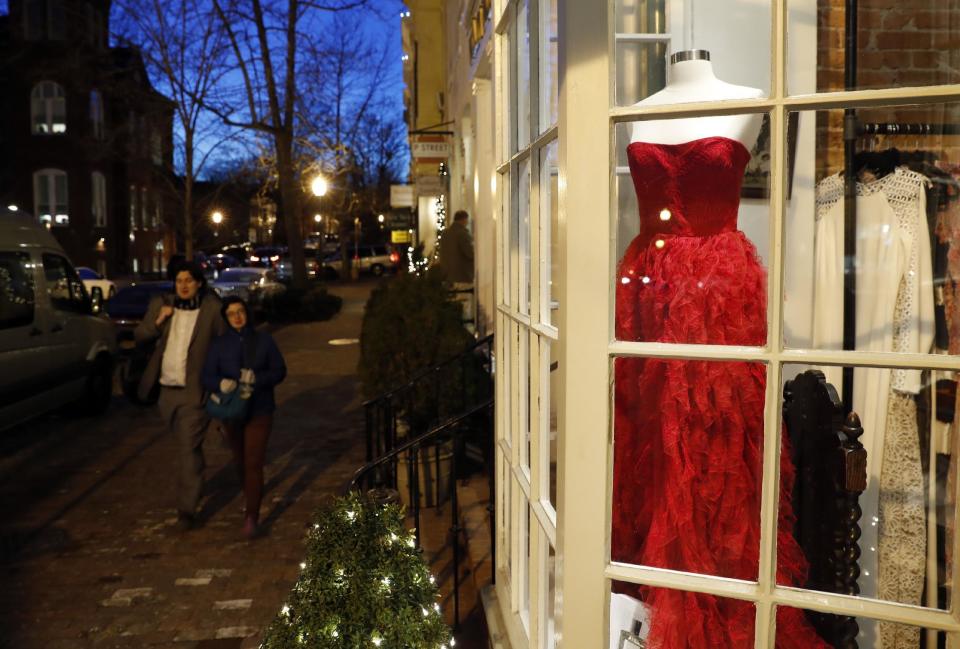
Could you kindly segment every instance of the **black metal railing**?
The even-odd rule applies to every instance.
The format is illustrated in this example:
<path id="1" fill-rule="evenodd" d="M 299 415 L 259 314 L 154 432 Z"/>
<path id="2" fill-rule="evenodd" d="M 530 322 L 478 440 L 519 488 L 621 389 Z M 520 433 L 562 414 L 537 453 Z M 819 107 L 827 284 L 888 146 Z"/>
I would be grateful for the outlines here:
<path id="1" fill-rule="evenodd" d="M 456 355 L 418 373 L 403 384 L 364 403 L 366 436 L 366 460 L 369 462 L 388 453 L 406 439 L 437 427 L 441 422 L 493 396 L 493 334 L 477 341 Z M 385 477 L 396 487 L 396 474 Z"/>
<path id="2" fill-rule="evenodd" d="M 490 460 L 485 469 L 488 481 L 489 497 L 487 509 L 490 521 L 491 575 L 495 576 L 496 556 L 496 542 L 495 517 L 492 513 L 495 503 L 494 438 L 493 421 L 494 399 L 488 399 L 455 416 L 426 432 L 401 442 L 389 451 L 358 469 L 343 491 L 370 489 L 383 486 L 383 468 L 393 468 L 392 475 L 396 476 L 396 467 L 402 455 L 407 465 L 407 484 L 411 514 L 413 518 L 417 548 L 421 543 L 421 498 L 420 479 L 421 453 L 429 454 L 433 449 L 436 465 L 434 494 L 439 502 L 441 486 L 441 477 L 438 442 L 451 441 L 450 472 L 446 485 L 451 521 L 448 540 L 452 545 L 453 573 L 454 630 L 458 628 L 460 620 L 461 551 L 460 546 L 460 507 L 457 489 L 457 479 L 459 474 L 458 459 L 463 456 L 463 446 L 468 436 L 476 431 L 477 419 L 488 422 L 487 434 L 483 437 L 489 445 L 483 455 Z"/>
<path id="3" fill-rule="evenodd" d="M 458 626 L 460 619 L 460 506 L 456 481 L 467 473 L 465 461 L 479 454 L 489 487 L 488 511 L 492 563 L 495 567 L 495 507 L 493 341 L 492 334 L 475 342 L 456 355 L 417 373 L 404 383 L 379 396 L 364 403 L 366 426 L 366 464 L 357 471 L 346 489 L 386 488 L 408 492 L 409 513 L 414 522 L 417 547 L 421 542 L 421 503 L 436 505 L 450 503 L 451 526 L 448 542 L 452 542 L 454 582 L 453 586 L 454 626 Z M 400 484 L 401 468 L 405 468 L 405 485 Z"/>

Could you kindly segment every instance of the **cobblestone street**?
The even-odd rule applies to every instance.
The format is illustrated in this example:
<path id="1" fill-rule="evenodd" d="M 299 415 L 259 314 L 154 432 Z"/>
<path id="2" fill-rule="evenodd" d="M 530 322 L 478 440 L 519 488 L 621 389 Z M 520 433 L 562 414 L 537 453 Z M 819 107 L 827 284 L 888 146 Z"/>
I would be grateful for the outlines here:
<path id="1" fill-rule="evenodd" d="M 43 649 L 166 647 L 187 648 L 256 646 L 257 633 L 275 616 L 295 579 L 302 556 L 304 529 L 314 508 L 343 485 L 364 460 L 363 416 L 356 372 L 358 344 L 331 345 L 330 340 L 358 338 L 364 303 L 374 283 L 332 286 L 344 299 L 342 311 L 329 322 L 291 325 L 273 331 L 288 364 L 289 376 L 277 389 L 278 409 L 268 450 L 262 518 L 266 534 L 250 543 L 241 538 L 242 502 L 229 452 L 214 428 L 209 429 L 204 448 L 207 465 L 201 528 L 184 533 L 175 526 L 175 439 L 163 430 L 155 408 L 139 408 L 116 396 L 106 417 L 83 420 L 50 415 L 0 436 L 0 572 L 4 586 L 0 592 L 0 648 Z"/>

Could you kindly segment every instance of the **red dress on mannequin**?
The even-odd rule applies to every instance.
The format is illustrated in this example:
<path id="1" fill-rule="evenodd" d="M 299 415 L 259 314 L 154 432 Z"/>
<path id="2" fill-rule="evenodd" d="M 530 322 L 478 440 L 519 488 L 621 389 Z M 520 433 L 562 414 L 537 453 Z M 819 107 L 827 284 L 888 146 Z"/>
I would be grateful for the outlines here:
<path id="1" fill-rule="evenodd" d="M 612 557 L 616 561 L 749 580 L 758 578 L 765 369 L 761 363 L 620 358 L 616 360 Z M 766 343 L 766 275 L 752 243 L 736 228 L 743 171 L 751 155 L 739 141 L 717 136 L 675 145 L 634 142 L 626 149 L 640 208 L 640 234 L 632 241 L 618 267 L 615 328 L 619 340 L 674 343 L 762 346 Z M 753 648 L 755 611 L 751 602 L 657 588 L 617 586 L 642 598 L 652 615 L 647 645 L 653 649 Z M 790 494 L 795 472 L 783 439 L 778 540 L 778 584 L 803 585 L 807 563 L 791 534 L 793 517 Z M 827 648 L 799 609 L 781 608 L 777 614 L 777 649 Z"/>

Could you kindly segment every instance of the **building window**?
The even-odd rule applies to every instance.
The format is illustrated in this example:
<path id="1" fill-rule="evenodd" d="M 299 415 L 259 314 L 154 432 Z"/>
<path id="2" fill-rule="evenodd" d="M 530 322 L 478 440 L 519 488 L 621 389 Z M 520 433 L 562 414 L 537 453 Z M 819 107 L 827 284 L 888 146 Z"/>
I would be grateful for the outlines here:
<path id="1" fill-rule="evenodd" d="M 150 225 L 150 221 L 147 196 L 147 187 L 140 187 L 140 223 L 143 230 L 149 229 Z"/>
<path id="2" fill-rule="evenodd" d="M 153 224 L 154 230 L 158 231 L 161 229 L 162 217 L 162 198 L 160 192 L 155 192 L 154 199 L 154 217 Z"/>
<path id="3" fill-rule="evenodd" d="M 106 183 L 105 176 L 100 172 L 92 172 L 92 211 L 94 222 L 94 227 L 106 227 L 107 223 L 106 202 Z"/>
<path id="4" fill-rule="evenodd" d="M 36 134 L 61 134 L 66 132 L 66 105 L 65 92 L 63 86 L 53 81 L 42 81 L 34 86 L 31 95 L 31 110 L 32 132 Z"/>
<path id="5" fill-rule="evenodd" d="M 0 252 L 0 330 L 30 325 L 34 321 L 35 301 L 35 287 L 33 266 L 29 252 Z"/>
<path id="6" fill-rule="evenodd" d="M 55 169 L 44 169 L 34 173 L 34 199 L 35 213 L 41 222 L 51 226 L 64 226 L 69 225 L 68 205 L 68 188 L 67 175 L 64 171 Z"/>
<path id="7" fill-rule="evenodd" d="M 65 5 L 64 0 L 48 0 L 49 30 L 48 36 L 52 40 L 63 40 L 66 36 L 66 24 Z"/>
<path id="8" fill-rule="evenodd" d="M 152 160 L 154 164 L 159 166 L 163 164 L 163 155 L 162 136 L 160 130 L 155 128 L 151 132 L 151 138 L 150 140 Z"/>
<path id="9" fill-rule="evenodd" d="M 95 139 L 100 140 L 104 139 L 104 110 L 102 94 L 97 90 L 92 90 L 90 94 L 90 117 L 92 134 Z"/>
<path id="10" fill-rule="evenodd" d="M 131 234 L 137 227 L 137 190 L 135 186 L 131 185 L 129 189 L 129 210 L 130 228 Z"/>
<path id="11" fill-rule="evenodd" d="M 45 31 L 45 0 L 28 0 L 24 5 L 23 9 L 24 21 L 24 33 L 27 40 L 39 40 L 43 39 Z"/>

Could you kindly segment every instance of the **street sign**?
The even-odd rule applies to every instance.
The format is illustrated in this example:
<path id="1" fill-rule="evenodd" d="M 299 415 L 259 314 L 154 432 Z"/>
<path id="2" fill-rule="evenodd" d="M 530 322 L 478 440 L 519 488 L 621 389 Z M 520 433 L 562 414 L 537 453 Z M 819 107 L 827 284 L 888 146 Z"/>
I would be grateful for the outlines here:
<path id="1" fill-rule="evenodd" d="M 415 206 L 414 185 L 391 185 L 390 196 L 390 206 L 396 208 L 411 207 Z"/>
<path id="2" fill-rule="evenodd" d="M 392 230 L 391 233 L 391 243 L 397 244 L 404 243 L 410 243 L 412 240 L 412 236 L 410 230 Z"/>
<path id="3" fill-rule="evenodd" d="M 411 154 L 414 159 L 428 158 L 431 159 L 446 159 L 451 155 L 452 149 L 449 142 L 441 141 L 421 141 L 415 140 L 411 142 Z"/>
<path id="4" fill-rule="evenodd" d="M 444 178 L 438 175 L 421 175 L 416 177 L 415 183 L 416 189 L 417 196 L 435 196 L 445 193 L 446 190 Z"/>
<path id="5" fill-rule="evenodd" d="M 409 211 L 405 210 L 403 211 L 394 211 L 386 213 L 386 225 L 391 228 L 409 228 L 413 226 L 413 214 Z"/>

